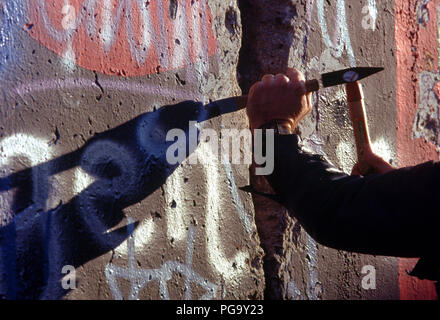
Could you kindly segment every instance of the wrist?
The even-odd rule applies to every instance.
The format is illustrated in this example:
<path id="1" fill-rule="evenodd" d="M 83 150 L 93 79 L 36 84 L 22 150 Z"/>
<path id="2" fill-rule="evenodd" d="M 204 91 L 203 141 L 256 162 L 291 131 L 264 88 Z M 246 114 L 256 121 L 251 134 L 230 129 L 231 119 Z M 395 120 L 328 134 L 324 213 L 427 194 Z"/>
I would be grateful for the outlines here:
<path id="1" fill-rule="evenodd" d="M 275 119 L 271 121 L 264 124 L 259 127 L 261 129 L 274 129 L 276 134 L 284 135 L 293 134 L 294 132 L 294 127 L 291 121 L 290 120 L 282 119 Z"/>

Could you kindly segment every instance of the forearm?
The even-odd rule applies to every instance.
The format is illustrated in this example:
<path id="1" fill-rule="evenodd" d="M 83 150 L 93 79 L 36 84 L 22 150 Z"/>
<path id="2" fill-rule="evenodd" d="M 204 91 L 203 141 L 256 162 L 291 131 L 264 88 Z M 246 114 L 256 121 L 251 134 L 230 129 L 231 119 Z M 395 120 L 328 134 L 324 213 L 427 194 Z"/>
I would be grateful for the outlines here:
<path id="1" fill-rule="evenodd" d="M 272 187 L 292 214 L 296 217 L 311 236 L 324 245 L 338 249 L 374 254 L 399 256 L 418 257 L 438 246 L 437 230 L 440 226 L 438 210 L 429 210 L 439 199 L 440 168 L 438 164 L 428 163 L 415 167 L 396 170 L 386 174 L 372 175 L 367 177 L 349 176 L 335 169 L 322 157 L 304 152 L 297 145 L 297 137 L 293 135 L 275 136 L 275 161 L 274 172 L 267 178 Z"/>

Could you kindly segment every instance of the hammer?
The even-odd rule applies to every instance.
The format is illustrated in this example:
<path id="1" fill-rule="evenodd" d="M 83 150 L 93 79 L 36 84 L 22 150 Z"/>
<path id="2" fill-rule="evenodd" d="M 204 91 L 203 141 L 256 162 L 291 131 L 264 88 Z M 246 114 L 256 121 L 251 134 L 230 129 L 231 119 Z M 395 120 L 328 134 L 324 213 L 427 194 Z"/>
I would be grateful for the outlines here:
<path id="1" fill-rule="evenodd" d="M 358 81 L 380 71 L 385 69 L 381 67 L 355 67 L 322 74 L 321 80 L 315 79 L 305 81 L 306 93 L 318 91 L 322 87 L 328 87 L 342 84 L 346 84 L 346 91 L 349 110 L 353 128 L 357 154 L 359 171 L 363 176 L 369 173 L 373 170 L 366 162 L 364 156 L 366 151 L 371 151 L 371 146 L 363 98 L 362 86 Z M 240 110 L 246 107 L 247 99 L 247 95 L 240 96 L 214 101 L 205 107 L 214 107 L 219 108 L 218 112 L 221 114 Z"/>

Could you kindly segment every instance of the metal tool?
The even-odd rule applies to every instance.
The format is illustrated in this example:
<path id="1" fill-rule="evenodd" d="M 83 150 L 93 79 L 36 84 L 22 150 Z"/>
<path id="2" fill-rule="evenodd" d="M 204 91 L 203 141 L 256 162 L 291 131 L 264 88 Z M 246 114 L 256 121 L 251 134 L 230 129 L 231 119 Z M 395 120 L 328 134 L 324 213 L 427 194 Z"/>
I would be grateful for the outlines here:
<path id="1" fill-rule="evenodd" d="M 323 87 L 328 87 L 355 82 L 381 71 L 385 69 L 381 67 L 355 67 L 322 74 L 320 80 L 316 79 L 305 81 L 306 91 L 311 92 L 317 91 Z M 225 113 L 241 110 L 246 107 L 247 99 L 247 95 L 243 95 L 219 100 L 213 102 L 220 106 L 225 103 L 228 107 Z M 223 112 L 219 113 L 223 115 Z"/>
<path id="2" fill-rule="evenodd" d="M 380 71 L 385 69 L 381 67 L 353 67 L 355 68 L 350 68 L 327 73 L 321 74 L 321 81 L 315 79 L 306 81 L 305 84 L 307 92 L 311 92 L 318 91 L 322 85 L 322 87 L 329 87 L 347 83 L 351 83 L 365 78 Z"/>
<path id="3" fill-rule="evenodd" d="M 353 127 L 357 153 L 359 170 L 362 175 L 368 174 L 372 170 L 365 161 L 364 156 L 366 151 L 371 151 L 371 146 L 363 98 L 363 94 L 361 85 L 358 81 L 385 69 L 381 67 L 355 67 L 322 74 L 320 80 L 316 79 L 305 81 L 306 91 L 311 92 L 317 91 L 322 87 L 328 87 L 342 84 L 346 84 L 346 89 L 348 105 L 350 111 L 350 115 Z M 246 108 L 247 99 L 247 95 L 232 97 L 220 100 L 214 101 L 204 107 L 208 109 L 215 110 L 214 114 L 219 115 L 240 110 Z"/>

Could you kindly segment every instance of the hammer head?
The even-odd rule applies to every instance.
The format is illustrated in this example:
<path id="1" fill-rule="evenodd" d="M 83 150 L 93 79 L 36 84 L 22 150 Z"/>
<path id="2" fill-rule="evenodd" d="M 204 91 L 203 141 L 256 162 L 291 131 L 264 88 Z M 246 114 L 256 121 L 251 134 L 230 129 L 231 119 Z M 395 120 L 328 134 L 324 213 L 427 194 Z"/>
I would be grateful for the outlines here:
<path id="1" fill-rule="evenodd" d="M 322 83 L 324 87 L 328 87 L 358 81 L 369 76 L 385 69 L 381 67 L 353 67 L 355 68 L 350 68 L 322 74 Z"/>

